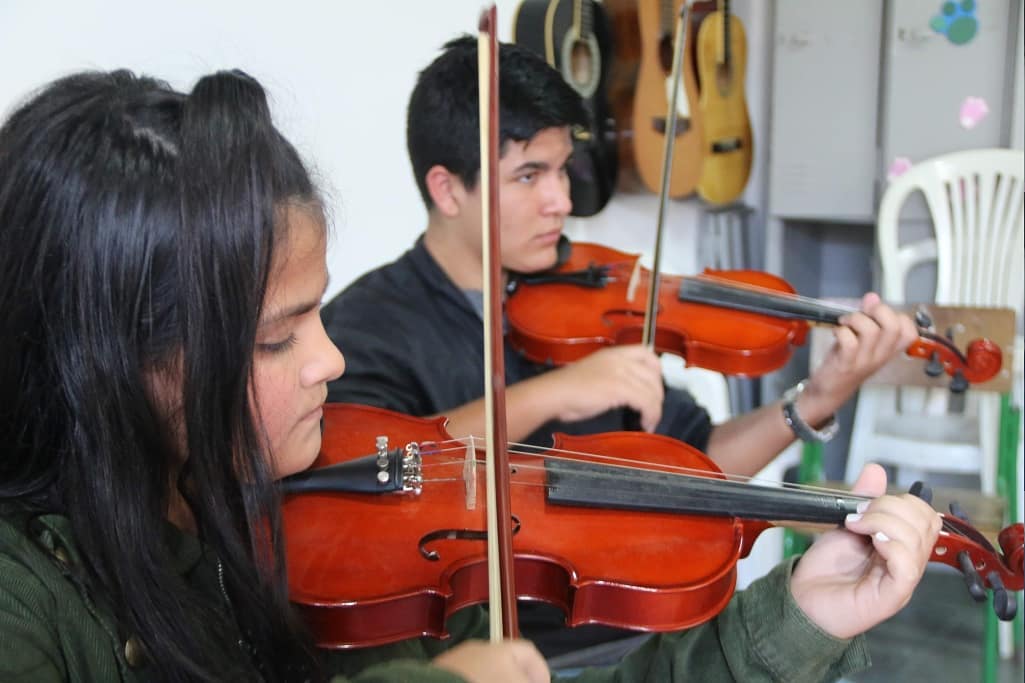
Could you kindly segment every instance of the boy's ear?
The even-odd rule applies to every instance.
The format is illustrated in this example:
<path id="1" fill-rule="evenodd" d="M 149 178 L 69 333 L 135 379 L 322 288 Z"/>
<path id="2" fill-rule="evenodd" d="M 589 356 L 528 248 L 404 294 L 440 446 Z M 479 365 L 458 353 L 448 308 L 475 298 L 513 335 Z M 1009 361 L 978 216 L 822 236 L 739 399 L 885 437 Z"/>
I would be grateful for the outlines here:
<path id="1" fill-rule="evenodd" d="M 460 178 L 441 165 L 434 165 L 426 173 L 426 187 L 434 205 L 443 215 L 451 218 L 458 215 L 465 203 L 467 192 Z"/>

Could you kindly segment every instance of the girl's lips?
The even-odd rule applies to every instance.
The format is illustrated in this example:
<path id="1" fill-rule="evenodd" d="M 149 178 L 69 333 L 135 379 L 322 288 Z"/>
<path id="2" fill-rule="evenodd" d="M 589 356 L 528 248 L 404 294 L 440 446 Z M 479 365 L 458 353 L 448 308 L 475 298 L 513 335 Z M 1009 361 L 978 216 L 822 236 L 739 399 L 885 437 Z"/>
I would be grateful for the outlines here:
<path id="1" fill-rule="evenodd" d="M 535 240 L 545 244 L 549 244 L 557 242 L 561 236 L 561 230 L 555 230 L 538 235 L 534 238 Z"/>

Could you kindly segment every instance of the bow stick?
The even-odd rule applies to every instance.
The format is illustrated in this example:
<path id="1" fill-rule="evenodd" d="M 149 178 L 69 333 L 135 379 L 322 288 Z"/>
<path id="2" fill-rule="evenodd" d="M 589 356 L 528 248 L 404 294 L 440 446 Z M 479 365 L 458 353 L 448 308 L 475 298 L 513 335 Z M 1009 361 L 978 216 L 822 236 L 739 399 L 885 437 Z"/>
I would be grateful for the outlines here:
<path id="1" fill-rule="evenodd" d="M 674 47 L 676 45 L 671 71 L 672 85 L 668 105 L 660 189 L 656 229 L 656 237 L 642 335 L 642 344 L 651 348 L 655 346 L 656 321 L 658 313 L 658 299 L 662 242 L 671 176 L 676 133 L 677 106 L 686 38 L 686 14 L 688 1 L 682 4 L 676 23 Z"/>
<path id="2" fill-rule="evenodd" d="M 493 4 L 480 15 L 478 40 L 478 66 L 480 141 L 480 176 L 482 219 L 482 235 L 484 348 L 485 391 L 487 508 L 490 630 L 492 642 L 518 637 L 516 595 L 514 586 L 510 492 L 510 473 L 507 444 L 501 286 L 502 271 L 500 243 L 499 190 L 497 169 L 499 154 L 498 105 L 499 72 L 496 9 Z"/>

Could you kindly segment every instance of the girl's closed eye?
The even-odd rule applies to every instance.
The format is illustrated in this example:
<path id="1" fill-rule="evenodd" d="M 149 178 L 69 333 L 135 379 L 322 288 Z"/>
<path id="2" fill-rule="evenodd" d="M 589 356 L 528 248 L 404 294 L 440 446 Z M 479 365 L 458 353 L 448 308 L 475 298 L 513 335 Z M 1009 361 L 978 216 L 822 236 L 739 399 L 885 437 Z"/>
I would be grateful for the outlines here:
<path id="1" fill-rule="evenodd" d="M 294 333 L 293 333 L 281 341 L 274 342 L 258 343 L 257 346 L 261 352 L 272 353 L 277 353 L 282 352 L 290 348 L 296 343 L 297 339 Z"/>

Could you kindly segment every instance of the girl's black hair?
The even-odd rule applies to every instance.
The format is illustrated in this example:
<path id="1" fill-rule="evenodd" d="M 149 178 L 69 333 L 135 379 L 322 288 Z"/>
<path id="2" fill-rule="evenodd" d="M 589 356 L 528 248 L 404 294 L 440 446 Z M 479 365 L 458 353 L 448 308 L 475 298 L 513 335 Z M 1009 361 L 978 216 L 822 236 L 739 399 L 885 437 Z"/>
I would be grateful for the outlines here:
<path id="1" fill-rule="evenodd" d="M 464 35 L 445 44 L 442 54 L 420 73 L 409 101 L 407 113 L 407 149 L 419 191 L 429 210 L 433 205 L 426 184 L 426 174 L 432 166 L 440 165 L 458 176 L 468 189 L 476 186 L 480 169 L 477 40 Z M 499 49 L 499 144 L 502 151 L 507 141 L 527 142 L 543 129 L 588 124 L 588 113 L 580 97 L 558 72 L 526 47 L 503 43 Z"/>
<path id="2" fill-rule="evenodd" d="M 68 516 L 85 564 L 86 587 L 110 603 L 126 634 L 139 636 L 160 680 L 306 680 L 319 676 L 307 637 L 288 604 L 279 522 L 279 502 L 248 396 L 257 324 L 275 248 L 288 226 L 279 217 L 289 202 L 317 205 L 316 190 L 296 151 L 273 126 L 262 87 L 241 72 L 222 72 L 201 79 L 189 95 L 176 92 L 160 81 L 117 71 L 75 74 L 52 83 L 14 111 L 0 132 L 0 506 L 33 514 L 56 513 Z M 188 502 L 204 549 L 220 564 L 228 599 L 213 605 L 173 570 L 167 531 L 169 506 L 179 494 Z"/>

